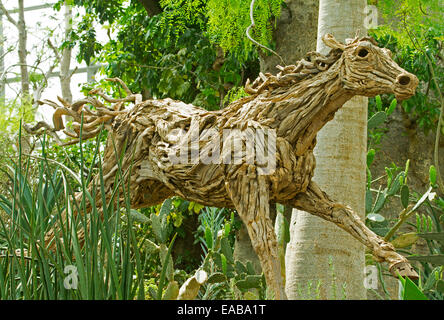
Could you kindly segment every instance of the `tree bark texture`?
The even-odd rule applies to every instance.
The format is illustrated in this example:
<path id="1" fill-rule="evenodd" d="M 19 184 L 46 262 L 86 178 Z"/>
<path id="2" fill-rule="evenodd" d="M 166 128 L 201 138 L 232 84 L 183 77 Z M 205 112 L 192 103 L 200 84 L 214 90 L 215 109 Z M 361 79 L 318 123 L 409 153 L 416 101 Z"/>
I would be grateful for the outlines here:
<path id="1" fill-rule="evenodd" d="M 316 50 L 316 41 L 318 20 L 319 4 L 319 0 L 285 0 L 281 10 L 281 14 L 277 21 L 275 30 L 273 32 L 273 40 L 276 46 L 275 50 L 283 59 L 288 64 L 293 64 L 305 57 L 305 53 Z M 260 68 L 263 73 L 267 72 L 274 73 L 276 66 L 280 63 L 280 59 L 274 55 L 262 53 L 260 61 Z"/>
<path id="2" fill-rule="evenodd" d="M 333 298 L 362 299 L 366 298 L 366 292 L 363 284 L 364 278 L 364 247 L 348 234 L 310 214 L 299 212 L 292 217 L 292 236 L 287 258 L 289 272 L 287 284 L 288 296 L 296 298 L 300 286 L 304 287 L 318 279 L 321 281 L 320 297 L 324 299 Z M 367 122 L 367 97 L 357 96 L 348 101 L 331 122 L 318 133 L 318 142 L 314 151 L 317 161 L 314 180 L 335 199 L 352 207 L 361 219 L 365 219 L 365 189 Z M 366 1 L 360 0 L 351 1 L 321 0 L 320 2 L 317 50 L 324 54 L 328 49 L 320 39 L 322 35 L 328 32 L 335 34 L 340 41 L 354 37 L 357 30 L 365 31 L 363 24 Z M 347 289 L 341 290 L 345 284 Z"/>

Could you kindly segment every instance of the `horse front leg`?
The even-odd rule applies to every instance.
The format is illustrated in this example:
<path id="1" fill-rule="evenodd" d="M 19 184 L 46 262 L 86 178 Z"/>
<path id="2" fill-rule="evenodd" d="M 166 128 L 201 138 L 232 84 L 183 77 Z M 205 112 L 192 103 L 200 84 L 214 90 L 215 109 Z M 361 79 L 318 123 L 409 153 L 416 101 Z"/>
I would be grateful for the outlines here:
<path id="1" fill-rule="evenodd" d="M 226 182 L 227 190 L 239 215 L 246 227 L 253 247 L 259 259 L 267 284 L 274 293 L 274 298 L 278 300 L 287 299 L 281 274 L 281 270 L 275 231 L 269 213 L 269 187 L 265 176 L 255 175 L 255 168 L 248 167 L 250 172 L 240 175 L 235 179 Z"/>
<path id="2" fill-rule="evenodd" d="M 387 262 L 389 265 L 389 270 L 395 278 L 399 275 L 413 279 L 417 279 L 418 275 L 405 257 L 396 252 L 392 244 L 384 240 L 368 228 L 354 211 L 350 208 L 335 202 L 330 199 L 327 194 L 320 189 L 312 180 L 309 185 L 307 191 L 299 194 L 287 204 L 296 208 L 310 213 L 332 222 L 349 233 L 358 240 L 370 249 L 377 261 L 382 262 Z"/>

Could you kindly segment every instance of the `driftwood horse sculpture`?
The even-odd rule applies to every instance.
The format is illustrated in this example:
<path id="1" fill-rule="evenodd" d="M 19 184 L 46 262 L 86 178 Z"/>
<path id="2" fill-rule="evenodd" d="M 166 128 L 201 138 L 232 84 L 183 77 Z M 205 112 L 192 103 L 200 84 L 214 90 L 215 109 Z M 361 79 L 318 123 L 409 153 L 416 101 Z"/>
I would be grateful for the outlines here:
<path id="1" fill-rule="evenodd" d="M 286 297 L 281 276 L 274 229 L 269 214 L 270 205 L 277 203 L 286 204 L 328 220 L 345 230 L 370 249 L 377 260 L 387 262 L 392 273 L 414 278 L 418 276 L 406 259 L 395 251 L 394 247 L 368 229 L 351 208 L 337 203 L 329 198 L 312 180 L 315 164 L 313 152 L 317 133 L 334 115 L 343 104 L 355 95 L 372 96 L 385 93 L 394 93 L 398 99 L 406 99 L 414 94 L 418 81 L 416 77 L 402 69 L 393 61 L 389 49 L 379 48 L 372 38 L 357 38 L 344 45 L 328 34 L 322 39 L 332 50 L 325 56 L 313 51 L 296 64 L 277 68 L 281 71 L 277 75 L 261 74 L 253 83 L 247 82 L 244 90 L 250 95 L 234 102 L 221 111 L 207 111 L 189 104 L 169 99 L 142 101 L 141 96 L 132 93 L 120 79 L 108 79 L 120 83 L 128 95 L 122 99 L 109 98 L 99 89 L 92 90 L 88 97 L 71 104 L 59 98 L 62 107 L 50 101 L 41 102 L 53 105 L 56 109 L 53 119 L 54 127 L 41 122 L 28 131 L 35 133 L 43 127 L 53 132 L 64 129 L 66 134 L 74 138 L 68 144 L 79 142 L 81 117 L 83 113 L 83 139 L 94 137 L 99 133 L 102 123 L 109 131 L 108 140 L 103 159 L 103 171 L 105 190 L 112 190 L 118 168 L 114 149 L 120 154 L 124 152 L 122 168 L 129 173 L 131 206 L 137 208 L 155 205 L 174 195 L 209 206 L 235 208 L 247 228 L 253 247 L 259 258 L 268 285 L 279 300 Z M 73 130 L 66 130 L 61 115 L 73 116 Z M 49 248 L 56 232 L 52 230 L 46 237 Z M 228 145 L 241 146 L 245 152 L 238 152 Z M 134 102 L 133 108 L 124 109 L 125 102 Z M 110 104 L 107 108 L 102 101 Z"/>

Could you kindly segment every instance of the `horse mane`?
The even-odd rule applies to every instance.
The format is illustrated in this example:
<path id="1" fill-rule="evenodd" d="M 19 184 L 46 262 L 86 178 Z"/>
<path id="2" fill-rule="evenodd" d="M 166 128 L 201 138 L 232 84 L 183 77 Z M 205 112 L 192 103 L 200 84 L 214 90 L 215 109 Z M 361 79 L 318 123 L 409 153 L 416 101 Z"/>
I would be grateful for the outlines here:
<path id="1" fill-rule="evenodd" d="M 358 41 L 368 41 L 377 46 L 377 42 L 372 38 L 367 36 L 360 38 L 358 36 L 350 40 L 344 45 L 335 40 L 333 36 L 328 34 L 322 38 L 326 45 L 332 48 L 328 54 L 324 55 L 318 52 L 313 51 L 307 53 L 305 58 L 297 62 L 296 65 L 288 65 L 284 67 L 279 65 L 275 67 L 280 71 L 277 75 L 273 75 L 270 73 L 265 73 L 260 72 L 258 77 L 254 81 L 252 84 L 248 78 L 245 85 L 245 92 L 251 95 L 258 95 L 266 91 L 270 92 L 279 87 L 288 87 L 306 79 L 311 78 L 317 74 L 326 70 L 337 61 L 339 60 L 345 48 L 355 45 Z"/>
<path id="2" fill-rule="evenodd" d="M 305 58 L 300 60 L 294 65 L 288 65 L 284 67 L 277 65 L 276 68 L 281 71 L 276 75 L 269 73 L 265 73 L 260 72 L 258 76 L 251 85 L 248 78 L 245 85 L 245 92 L 251 95 L 258 95 L 266 91 L 271 91 L 279 87 L 286 87 L 290 85 L 293 85 L 303 80 L 310 78 L 319 73 L 326 70 L 340 58 L 342 54 L 342 50 L 338 49 L 332 49 L 326 56 L 318 52 L 308 52 Z"/>

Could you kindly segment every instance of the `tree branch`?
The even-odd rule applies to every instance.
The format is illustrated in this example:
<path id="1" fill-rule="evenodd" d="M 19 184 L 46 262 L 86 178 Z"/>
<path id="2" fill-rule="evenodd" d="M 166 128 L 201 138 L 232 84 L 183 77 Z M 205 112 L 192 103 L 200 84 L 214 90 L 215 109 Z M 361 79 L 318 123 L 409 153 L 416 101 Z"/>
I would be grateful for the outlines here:
<path id="1" fill-rule="evenodd" d="M 3 13 L 7 18 L 10 23 L 17 27 L 18 27 L 18 25 L 17 21 L 15 21 L 12 17 L 8 12 L 8 11 L 4 6 L 0 0 L 0 8 Z"/>
<path id="2" fill-rule="evenodd" d="M 48 46 L 51 48 L 54 53 L 57 60 L 59 62 L 61 59 L 58 49 L 54 46 L 49 38 L 48 37 L 47 42 Z"/>

